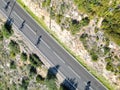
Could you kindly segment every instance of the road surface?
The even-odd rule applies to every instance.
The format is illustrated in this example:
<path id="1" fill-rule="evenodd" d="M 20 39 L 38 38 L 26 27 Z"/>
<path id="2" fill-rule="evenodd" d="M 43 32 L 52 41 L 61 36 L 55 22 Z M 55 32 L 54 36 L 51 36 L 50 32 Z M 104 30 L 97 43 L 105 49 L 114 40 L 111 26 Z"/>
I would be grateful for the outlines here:
<path id="1" fill-rule="evenodd" d="M 42 54 L 44 54 L 49 61 L 50 62 L 51 62 L 53 66 L 58 65 L 61 67 L 57 70 L 61 73 L 62 73 L 63 78 L 66 78 L 75 79 L 75 82 L 78 84 L 77 87 L 78 90 L 85 90 L 86 85 L 88 81 L 91 81 L 91 86 L 89 90 L 107 90 L 105 86 L 104 86 L 92 75 L 80 64 L 66 51 L 48 34 L 45 30 L 34 21 L 32 17 L 19 6 L 17 2 L 14 7 L 10 17 L 12 17 L 14 20 L 14 25 L 19 29 L 17 30 L 22 30 L 21 31 L 35 46 L 38 41 L 39 36 L 43 36 L 40 39 L 40 41 L 37 46 L 37 50 L 38 48 Z M 7 1 L 10 1 L 8 0 L 0 0 L 0 13 L 1 13 L 6 16 L 8 16 L 10 12 L 14 0 L 11 0 L 10 6 L 7 11 L 4 8 L 6 4 Z M 20 29 L 21 25 L 24 20 L 26 21 L 25 24 L 25 26 L 21 29 Z"/>

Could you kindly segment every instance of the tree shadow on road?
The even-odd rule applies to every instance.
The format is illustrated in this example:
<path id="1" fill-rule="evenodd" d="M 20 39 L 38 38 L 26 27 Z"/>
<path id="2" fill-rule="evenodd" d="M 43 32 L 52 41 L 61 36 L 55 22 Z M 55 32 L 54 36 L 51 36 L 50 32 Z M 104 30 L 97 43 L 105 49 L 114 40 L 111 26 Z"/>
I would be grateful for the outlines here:
<path id="1" fill-rule="evenodd" d="M 59 70 L 60 65 L 55 65 L 57 66 L 51 67 L 48 69 L 47 77 L 48 81 L 50 79 L 56 78 L 56 74 L 58 73 L 58 68 Z"/>
<path id="2" fill-rule="evenodd" d="M 78 85 L 79 84 L 75 81 L 76 79 L 75 78 L 71 79 L 73 78 L 66 78 L 61 84 L 61 89 L 59 90 L 76 90 L 76 89 Z"/>

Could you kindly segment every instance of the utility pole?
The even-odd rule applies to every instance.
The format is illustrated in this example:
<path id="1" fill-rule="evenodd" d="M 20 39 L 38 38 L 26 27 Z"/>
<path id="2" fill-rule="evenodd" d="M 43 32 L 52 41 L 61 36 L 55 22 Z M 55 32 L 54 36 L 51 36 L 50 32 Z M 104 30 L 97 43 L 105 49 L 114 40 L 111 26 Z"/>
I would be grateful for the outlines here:
<path id="1" fill-rule="evenodd" d="M 16 0 L 15 0 L 12 7 L 10 12 L 8 16 L 9 19 L 10 17 L 10 16 L 16 3 Z"/>
<path id="2" fill-rule="evenodd" d="M 11 10 L 8 16 L 7 20 L 5 24 L 6 29 L 11 30 L 12 25 L 14 21 L 12 17 L 11 19 L 10 16 L 16 3 L 16 0 L 15 0 L 12 7 L 11 6 Z M 6 3 L 9 5 L 10 2 Z"/>

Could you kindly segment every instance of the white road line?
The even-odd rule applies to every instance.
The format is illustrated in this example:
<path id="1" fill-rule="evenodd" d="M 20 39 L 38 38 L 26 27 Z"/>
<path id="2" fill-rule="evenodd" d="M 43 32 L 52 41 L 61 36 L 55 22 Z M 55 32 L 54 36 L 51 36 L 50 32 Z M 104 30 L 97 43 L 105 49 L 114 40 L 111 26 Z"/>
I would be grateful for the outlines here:
<path id="1" fill-rule="evenodd" d="M 48 35 L 58 44 L 61 48 L 67 52 L 67 54 L 69 54 L 81 67 L 87 72 L 96 80 L 107 90 L 109 90 L 102 84 L 104 83 L 102 83 L 94 76 L 83 66 L 70 54 L 67 50 L 60 45 L 60 43 L 59 43 L 46 31 L 37 21 L 33 19 L 33 17 L 29 15 L 27 11 L 25 11 L 23 7 L 21 7 L 19 3 L 17 3 L 27 15 L 31 17 L 33 21 L 35 21 L 47 34 Z M 2 0 L 2 1 L 6 2 L 3 0 Z"/>
<path id="2" fill-rule="evenodd" d="M 65 63 L 63 59 L 55 52 L 53 51 L 54 54 L 64 63 Z"/>
<path id="3" fill-rule="evenodd" d="M 50 49 L 52 48 L 48 45 L 47 44 L 45 41 L 41 39 L 42 42 Z"/>
<path id="4" fill-rule="evenodd" d="M 25 24 L 29 29 L 30 30 L 36 35 L 36 32 L 32 30 L 28 24 Z M 24 20 L 15 13 L 17 12 L 12 12 L 22 21 Z M 21 21 L 21 23 L 22 23 L 22 22 Z"/>
<path id="5" fill-rule="evenodd" d="M 79 77 L 80 80 L 81 78 L 69 65 L 68 68 L 72 70 L 74 73 L 75 74 L 77 74 L 75 75 Z"/>
<path id="6" fill-rule="evenodd" d="M 49 63 L 50 64 L 52 65 L 50 66 L 54 66 L 45 55 L 41 52 L 40 52 L 41 51 L 37 49 L 39 48 L 36 48 L 34 44 L 28 39 L 29 38 L 25 36 L 22 32 L 18 30 L 31 44 L 32 46 L 33 44 L 33 48 L 34 47 L 39 51 L 44 58 L 46 58 L 46 59 Z M 65 79 L 66 77 L 62 74 L 64 73 L 60 73 L 62 72 L 58 70 L 59 74 Z M 7 18 L 7 15 L 2 12 L 0 8 L 0 12 Z M 13 26 L 17 29 L 18 29 L 14 23 Z M 70 84 L 72 85 L 71 81 Z M 49 67 L 48 66 L 48 68 L 49 68 Z M 78 89 L 77 88 L 77 90 L 78 90 Z"/>

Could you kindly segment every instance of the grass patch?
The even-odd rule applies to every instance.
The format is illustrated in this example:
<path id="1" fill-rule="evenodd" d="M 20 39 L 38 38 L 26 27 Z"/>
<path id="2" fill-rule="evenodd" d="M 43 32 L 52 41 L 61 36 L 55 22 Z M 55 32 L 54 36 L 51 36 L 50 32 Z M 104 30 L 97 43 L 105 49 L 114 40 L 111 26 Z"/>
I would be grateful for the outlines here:
<path id="1" fill-rule="evenodd" d="M 43 20 L 39 18 L 26 6 L 25 5 L 21 0 L 17 0 L 17 2 L 31 15 L 43 28 L 44 26 L 44 28 L 48 33 L 49 31 L 49 35 L 50 33 L 52 37 L 63 47 L 76 59 L 78 59 L 76 60 L 80 63 L 90 72 L 99 80 L 110 90 L 114 90 L 114 87 L 101 75 L 97 73 L 97 72 L 87 65 L 86 64 L 84 61 L 84 60 L 81 59 L 80 56 L 76 56 L 75 53 L 74 53 L 63 43 L 58 39 L 56 34 L 52 31 L 48 29 L 48 28 L 45 24 Z"/>

